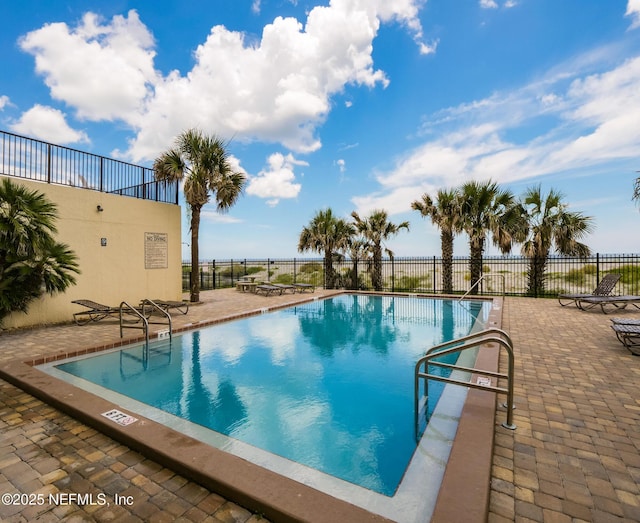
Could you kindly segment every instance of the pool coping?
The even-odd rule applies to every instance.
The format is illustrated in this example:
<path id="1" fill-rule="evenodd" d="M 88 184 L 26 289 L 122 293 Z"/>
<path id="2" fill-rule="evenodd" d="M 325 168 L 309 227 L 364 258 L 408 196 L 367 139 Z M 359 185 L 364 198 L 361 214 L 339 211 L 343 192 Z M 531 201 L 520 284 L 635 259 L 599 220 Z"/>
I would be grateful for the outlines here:
<path id="1" fill-rule="evenodd" d="M 0 377 L 38 398 L 148 457 L 215 492 L 272 520 L 285 522 L 308 521 L 319 522 L 348 521 L 356 523 L 362 521 L 390 521 L 385 518 L 203 443 L 136 414 L 139 422 L 123 427 L 105 418 L 102 414 L 119 406 L 109 401 L 45 374 L 33 366 L 145 341 L 143 336 L 105 344 L 70 350 L 39 358 L 13 360 L 0 368 Z M 488 514 L 493 443 L 495 431 L 496 393 L 469 389 L 431 521 L 436 522 L 464 521 L 469 522 L 485 522 Z M 263 313 L 265 309 L 261 308 L 210 320 L 191 323 L 175 329 L 175 333 Z M 475 365 L 486 370 L 498 371 L 499 348 L 482 346 Z M 487 326 L 501 328 L 503 298 L 476 296 L 469 299 L 493 300 L 493 304 Z M 373 293 L 381 295 L 459 299 L 455 296 L 402 293 Z M 289 307 L 292 303 L 268 307 L 269 311 Z M 317 297 L 301 298 L 297 303 L 316 301 Z"/>

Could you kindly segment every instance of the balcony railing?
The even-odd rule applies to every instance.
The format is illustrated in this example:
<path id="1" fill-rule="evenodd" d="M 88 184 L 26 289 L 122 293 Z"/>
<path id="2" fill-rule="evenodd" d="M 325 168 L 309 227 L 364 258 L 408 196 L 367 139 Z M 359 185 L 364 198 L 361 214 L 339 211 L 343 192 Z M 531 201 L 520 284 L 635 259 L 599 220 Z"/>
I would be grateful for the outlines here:
<path id="1" fill-rule="evenodd" d="M 167 203 L 178 204 L 178 182 L 155 181 L 153 169 L 25 137 L 0 130 L 0 174 L 30 180 L 70 186 Z"/>

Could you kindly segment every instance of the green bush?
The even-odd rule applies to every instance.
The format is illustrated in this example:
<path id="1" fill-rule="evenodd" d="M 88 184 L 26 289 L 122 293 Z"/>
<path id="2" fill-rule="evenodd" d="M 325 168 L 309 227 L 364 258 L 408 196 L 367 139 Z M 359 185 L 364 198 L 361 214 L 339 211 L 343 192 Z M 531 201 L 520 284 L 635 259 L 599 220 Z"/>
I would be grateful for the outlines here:
<path id="1" fill-rule="evenodd" d="M 428 277 L 403 276 L 396 279 L 395 285 L 395 289 L 398 290 L 415 291 L 413 290 L 421 289 L 430 288 L 429 284 L 424 284 L 425 280 L 429 281 Z"/>
<path id="2" fill-rule="evenodd" d="M 260 266 L 250 266 L 246 267 L 246 271 L 242 265 L 238 264 L 233 266 L 233 272 L 231 267 L 227 267 L 216 272 L 222 277 L 225 278 L 231 278 L 232 274 L 234 278 L 239 277 L 245 275 L 252 275 L 264 271 L 264 267 Z"/>
<path id="3" fill-rule="evenodd" d="M 304 273 L 320 272 L 324 269 L 322 263 L 316 262 L 310 262 L 304 264 L 299 268 L 299 272 Z"/>
<path id="4" fill-rule="evenodd" d="M 585 283 L 585 269 L 570 269 L 564 276 L 564 280 L 567 282 L 572 283 L 577 285 L 581 285 Z"/>
<path id="5" fill-rule="evenodd" d="M 287 273 L 282 273 L 284 274 L 279 274 L 273 281 L 274 283 L 285 284 L 289 285 L 293 283 L 293 277 L 291 274 Z"/>
<path id="6" fill-rule="evenodd" d="M 615 269 L 606 272 L 621 274 L 621 282 L 625 284 L 631 284 L 640 281 L 640 265 L 623 265 Z"/>

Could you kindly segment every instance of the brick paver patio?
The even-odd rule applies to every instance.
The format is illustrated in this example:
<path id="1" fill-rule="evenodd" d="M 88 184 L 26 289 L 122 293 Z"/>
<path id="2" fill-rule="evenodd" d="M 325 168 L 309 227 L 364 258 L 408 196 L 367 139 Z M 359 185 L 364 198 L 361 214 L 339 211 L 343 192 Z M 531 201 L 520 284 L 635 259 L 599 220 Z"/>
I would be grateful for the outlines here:
<path id="1" fill-rule="evenodd" d="M 609 326 L 609 315 L 560 307 L 556 301 L 510 298 L 505 299 L 503 325 L 514 340 L 516 356 L 516 432 L 496 428 L 489 522 L 640 522 L 640 357 L 634 357 L 618 342 Z M 62 521 L 166 521 L 257 522 L 266 520 L 165 468 L 36 399 L 0 379 L 0 493 L 106 495 L 111 503 L 107 507 L 100 498 L 66 499 L 54 506 L 33 504 L 0 505 L 1 522 Z M 15 358 L 31 358 L 70 349 L 69 345 L 86 346 L 110 342 L 119 335 L 116 323 L 103 322 L 86 327 L 69 325 L 0 333 L 0 364 Z M 192 307 L 187 316 L 173 316 L 177 326 L 290 301 L 291 296 L 262 297 L 225 290 L 202 293 L 203 304 Z M 640 311 L 624 311 L 619 316 L 640 317 Z M 497 415 L 497 427 L 503 420 L 503 414 Z M 121 504 L 112 503 L 117 493 Z"/>

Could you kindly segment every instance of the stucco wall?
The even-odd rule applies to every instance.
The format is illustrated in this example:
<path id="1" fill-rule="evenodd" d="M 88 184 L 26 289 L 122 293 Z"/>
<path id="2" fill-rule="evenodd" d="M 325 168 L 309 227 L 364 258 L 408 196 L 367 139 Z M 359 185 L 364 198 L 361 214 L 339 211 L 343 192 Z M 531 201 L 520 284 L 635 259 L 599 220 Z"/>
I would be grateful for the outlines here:
<path id="1" fill-rule="evenodd" d="M 22 184 L 43 193 L 58 206 L 57 240 L 67 244 L 77 255 L 81 274 L 77 276 L 77 284 L 71 287 L 63 294 L 52 297 L 47 295 L 31 303 L 27 313 L 14 313 L 3 321 L 2 328 L 10 328 L 71 321 L 73 313 L 83 309 L 70 301 L 77 299 L 88 299 L 116 307 L 124 299 L 134 305 L 144 298 L 156 298 L 172 300 L 181 299 L 181 214 L 179 205 L 160 203 L 79 188 L 53 185 L 12 178 L 12 182 Z M 145 233 L 159 233 L 167 237 L 166 268 L 146 268 L 159 263 L 145 263 Z M 104 247 L 101 242 L 103 238 L 107 240 Z M 102 208 L 100 213 L 97 209 L 98 205 Z"/>

